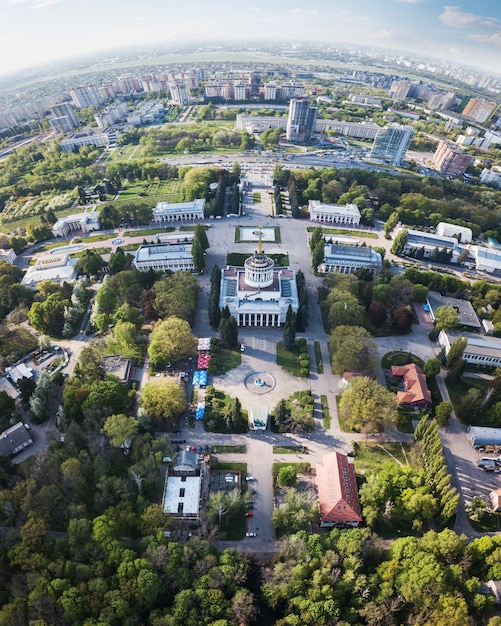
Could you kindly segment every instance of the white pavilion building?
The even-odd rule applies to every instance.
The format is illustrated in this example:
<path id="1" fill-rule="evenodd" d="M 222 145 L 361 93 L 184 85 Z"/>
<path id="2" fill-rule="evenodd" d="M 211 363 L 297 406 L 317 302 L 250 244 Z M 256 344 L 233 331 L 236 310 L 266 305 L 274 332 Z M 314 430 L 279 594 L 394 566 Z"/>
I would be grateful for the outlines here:
<path id="1" fill-rule="evenodd" d="M 273 260 L 264 254 L 262 247 L 261 230 L 260 231 L 258 249 L 251 257 L 247 258 L 243 267 L 228 267 L 222 271 L 219 307 L 223 308 L 228 306 L 230 313 L 236 320 L 238 326 L 267 326 L 278 327 L 285 323 L 288 307 L 291 306 L 293 313 L 297 312 L 299 304 L 296 274 L 291 268 L 276 268 Z"/>

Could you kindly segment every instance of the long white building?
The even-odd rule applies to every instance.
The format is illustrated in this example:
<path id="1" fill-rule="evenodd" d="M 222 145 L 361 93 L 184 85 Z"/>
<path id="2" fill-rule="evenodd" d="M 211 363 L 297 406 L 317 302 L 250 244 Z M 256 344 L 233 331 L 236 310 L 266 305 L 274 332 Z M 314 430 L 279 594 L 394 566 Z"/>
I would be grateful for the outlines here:
<path id="1" fill-rule="evenodd" d="M 257 250 L 254 255 L 246 259 L 244 267 L 228 267 L 222 271 L 219 308 L 228 307 L 232 316 L 236 319 L 238 326 L 267 326 L 278 327 L 285 323 L 288 307 L 291 306 L 293 313 L 297 312 L 299 305 L 298 294 L 295 271 L 289 268 L 275 268 L 273 260 L 264 254 L 260 238 Z"/>
<path id="2" fill-rule="evenodd" d="M 309 200 L 309 207 L 310 219 L 315 222 L 340 224 L 347 225 L 359 225 L 361 216 L 358 207 L 353 204 L 340 205 L 326 204 L 316 200 Z"/>
<path id="3" fill-rule="evenodd" d="M 364 246 L 343 245 L 341 244 L 333 243 L 324 245 L 324 261 L 318 268 L 319 273 L 328 273 L 332 272 L 345 274 L 354 273 L 360 269 L 366 269 L 374 274 L 380 271 L 382 267 L 382 259 L 381 255 L 370 247 Z"/>
<path id="4" fill-rule="evenodd" d="M 70 215 L 61 218 L 53 225 L 52 230 L 54 237 L 64 237 L 69 233 L 75 231 L 85 233 L 100 229 L 99 214 L 96 210 L 83 213 Z"/>
<path id="5" fill-rule="evenodd" d="M 191 245 L 179 244 L 171 244 L 165 243 L 163 244 L 142 245 L 136 250 L 134 264 L 139 271 L 158 270 L 169 270 L 174 271 L 185 270 L 194 271 L 194 265 L 192 256 Z"/>
<path id="6" fill-rule="evenodd" d="M 501 367 L 501 339 L 496 338 L 489 336 L 466 333 L 456 334 L 441 331 L 438 340 L 440 345 L 445 348 L 446 355 L 448 354 L 452 344 L 460 336 L 467 338 L 467 344 L 462 356 L 466 362 L 474 365 L 492 367 Z"/>
<path id="7" fill-rule="evenodd" d="M 156 223 L 161 223 L 181 221 L 194 221 L 204 219 L 205 198 L 203 198 L 188 202 L 178 203 L 159 202 L 153 210 L 153 218 Z"/>

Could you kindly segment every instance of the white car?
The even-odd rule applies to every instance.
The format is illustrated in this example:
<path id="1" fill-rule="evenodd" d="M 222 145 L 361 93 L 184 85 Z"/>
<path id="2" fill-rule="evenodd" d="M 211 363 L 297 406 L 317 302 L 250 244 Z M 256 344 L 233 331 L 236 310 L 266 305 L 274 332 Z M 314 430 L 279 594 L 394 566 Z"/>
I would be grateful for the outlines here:
<path id="1" fill-rule="evenodd" d="M 244 345 L 242 343 L 240 346 L 240 351 L 243 353 L 245 350 L 246 349 Z"/>
<path id="2" fill-rule="evenodd" d="M 257 533 L 255 532 L 247 532 L 245 536 L 248 537 L 256 537 L 257 535 Z"/>

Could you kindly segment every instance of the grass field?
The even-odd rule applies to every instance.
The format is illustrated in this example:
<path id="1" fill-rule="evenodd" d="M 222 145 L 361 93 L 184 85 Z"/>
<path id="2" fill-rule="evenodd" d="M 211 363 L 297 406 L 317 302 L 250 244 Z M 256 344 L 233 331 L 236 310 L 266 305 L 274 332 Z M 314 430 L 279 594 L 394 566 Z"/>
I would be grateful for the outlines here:
<path id="1" fill-rule="evenodd" d="M 220 446 L 211 446 L 211 453 L 214 454 L 218 453 L 223 454 L 229 453 L 240 454 L 246 454 L 246 445 L 222 445 L 224 446 L 218 445 Z"/>
<path id="2" fill-rule="evenodd" d="M 322 228 L 322 233 L 325 235 L 340 235 L 357 237 L 362 238 L 366 238 L 377 239 L 378 235 L 375 233 L 370 231 L 360 230 L 337 229 L 335 228 Z M 311 226 L 307 228 L 308 232 L 312 232 L 317 227 L 311 227 Z"/>
<path id="3" fill-rule="evenodd" d="M 277 343 L 276 349 L 277 351 L 277 365 L 278 365 L 296 377 L 300 377 L 299 354 L 299 349 L 296 343 L 294 350 L 290 351 L 285 350 L 284 346 L 282 341 Z"/>
<path id="4" fill-rule="evenodd" d="M 283 446 L 273 445 L 273 454 L 308 454 L 308 448 L 305 446 Z"/>
<path id="5" fill-rule="evenodd" d="M 316 341 L 314 341 L 314 348 L 316 363 L 317 372 L 320 376 L 324 373 L 324 369 L 322 361 L 321 353 L 321 349 L 320 342 Z"/>
<path id="6" fill-rule="evenodd" d="M 455 411 L 459 408 L 464 397 L 471 388 L 476 388 L 484 391 L 488 385 L 489 380 L 470 378 L 462 376 L 459 380 L 454 382 L 449 380 L 446 377 L 445 382 L 449 393 L 450 399 Z"/>
<path id="7" fill-rule="evenodd" d="M 241 364 L 241 355 L 240 351 L 232 350 L 224 348 L 212 342 L 211 349 L 211 358 L 209 366 L 209 373 L 213 375 L 222 375 Z"/>
<path id="8" fill-rule="evenodd" d="M 321 395 L 320 400 L 322 407 L 323 422 L 323 426 L 325 430 L 329 430 L 331 425 L 331 420 L 330 413 L 328 405 L 328 400 L 326 395 Z"/>
<path id="9" fill-rule="evenodd" d="M 367 444 L 361 443 L 354 443 L 355 463 L 355 467 L 356 473 L 363 476 L 371 472 L 376 472 L 380 469 L 381 465 L 387 462 L 395 462 L 404 465 L 412 465 L 411 453 L 412 444 L 397 442 L 385 442 L 381 444 L 377 443 L 371 443 Z"/>
<path id="10" fill-rule="evenodd" d="M 251 256 L 247 253 L 228 253 L 226 263 L 229 266 L 243 267 L 245 260 Z M 288 255 L 282 254 L 270 254 L 266 256 L 269 256 L 273 260 L 276 266 L 283 267 L 289 267 L 289 259 Z"/>

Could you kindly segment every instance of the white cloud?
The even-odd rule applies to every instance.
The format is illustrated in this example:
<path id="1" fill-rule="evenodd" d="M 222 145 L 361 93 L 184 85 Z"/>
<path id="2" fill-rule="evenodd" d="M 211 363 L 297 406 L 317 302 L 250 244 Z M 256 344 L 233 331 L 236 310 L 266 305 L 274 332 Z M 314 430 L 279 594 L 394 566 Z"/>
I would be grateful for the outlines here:
<path id="1" fill-rule="evenodd" d="M 292 9 L 287 13 L 294 15 L 315 16 L 318 14 L 318 10 L 306 10 L 299 8 L 294 8 L 296 9 Z"/>
<path id="2" fill-rule="evenodd" d="M 484 16 L 461 11 L 461 8 L 457 6 L 444 6 L 444 11 L 439 17 L 445 25 L 456 29 L 462 29 L 468 39 L 476 42 L 498 46 L 501 46 L 501 20 L 493 17 Z"/>
<path id="3" fill-rule="evenodd" d="M 395 1 L 400 2 L 412 4 L 417 4 L 428 1 L 426 0 L 397 0 Z"/>
<path id="4" fill-rule="evenodd" d="M 52 5 L 57 4 L 61 1 L 59 0 L 43 0 L 42 2 L 33 5 L 32 8 L 37 9 L 44 8 Z"/>
<path id="5" fill-rule="evenodd" d="M 459 6 L 444 6 L 444 12 L 439 16 L 444 24 L 453 28 L 463 28 L 487 31 L 501 30 L 501 21 L 496 18 L 483 16 L 471 13 L 463 12 Z"/>

